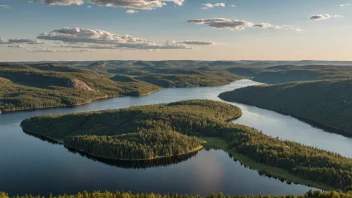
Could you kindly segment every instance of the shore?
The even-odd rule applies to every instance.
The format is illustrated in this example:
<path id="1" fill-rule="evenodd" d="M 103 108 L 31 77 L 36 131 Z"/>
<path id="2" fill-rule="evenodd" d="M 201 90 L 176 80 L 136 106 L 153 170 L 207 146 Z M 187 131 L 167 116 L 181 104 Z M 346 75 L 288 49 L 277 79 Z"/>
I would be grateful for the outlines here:
<path id="1" fill-rule="evenodd" d="M 269 175 L 276 178 L 286 180 L 295 183 L 309 186 L 317 188 L 323 190 L 336 190 L 336 189 L 330 186 L 328 186 L 324 184 L 309 180 L 305 179 L 290 172 L 286 170 L 270 166 L 260 163 L 259 163 L 244 155 L 238 153 L 233 149 L 228 150 L 227 146 L 228 144 L 221 138 L 203 138 L 205 141 L 204 146 L 205 148 L 214 149 L 219 149 L 231 154 L 234 159 L 253 169 L 257 170 L 264 173 L 264 174 Z"/>

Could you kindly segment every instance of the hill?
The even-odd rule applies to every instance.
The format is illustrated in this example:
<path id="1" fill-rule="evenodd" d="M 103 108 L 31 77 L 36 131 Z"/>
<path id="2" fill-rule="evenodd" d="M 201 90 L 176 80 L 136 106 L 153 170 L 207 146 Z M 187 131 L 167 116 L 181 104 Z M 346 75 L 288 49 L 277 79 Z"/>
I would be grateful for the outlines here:
<path id="1" fill-rule="evenodd" d="M 57 64 L 24 65 L 20 64 L 8 64 L 4 63 L 0 65 L 0 92 L 0 112 L 4 112 L 53 107 L 73 106 L 87 103 L 93 100 L 104 98 L 131 95 L 135 96 L 148 94 L 160 90 L 161 88 L 145 82 L 138 81 L 126 83 L 116 82 L 106 76 L 97 73 L 93 71 Z"/>
<path id="2" fill-rule="evenodd" d="M 304 82 L 296 82 L 274 85 L 267 85 L 250 87 L 239 89 L 233 91 L 220 94 L 220 98 L 224 100 L 243 103 L 257 106 L 293 116 L 307 121 L 322 127 L 327 127 L 333 131 L 348 136 L 352 136 L 352 120 L 351 116 L 352 110 L 352 95 L 349 90 L 351 89 L 352 84 L 352 80 L 347 79 L 345 80 L 331 80 Z"/>
<path id="3" fill-rule="evenodd" d="M 59 142 L 70 148 L 72 148 L 93 156 L 112 159 L 136 160 L 147 159 L 155 159 L 188 153 L 200 149 L 202 143 L 201 138 L 206 141 L 202 144 L 208 148 L 224 149 L 242 162 L 267 174 L 295 182 L 314 186 L 323 189 L 338 189 L 346 191 L 352 189 L 352 159 L 346 158 L 340 155 L 289 141 L 284 141 L 266 135 L 254 129 L 241 125 L 232 124 L 229 120 L 239 118 L 242 114 L 240 109 L 234 106 L 219 102 L 203 100 L 191 100 L 165 104 L 132 107 L 124 109 L 62 115 L 49 115 L 30 118 L 23 121 L 21 125 L 24 131 L 33 135 Z"/>
<path id="4" fill-rule="evenodd" d="M 352 67 L 346 66 L 334 66 L 317 65 L 313 66 L 279 66 L 266 68 L 266 69 L 254 76 L 253 80 L 256 81 L 270 84 L 287 83 L 285 82 L 302 81 L 332 79 L 337 79 L 350 78 L 352 75 Z"/>
<path id="5" fill-rule="evenodd" d="M 226 68 L 209 66 L 203 62 L 191 61 L 149 61 L 121 62 L 118 63 L 114 62 L 104 61 L 90 64 L 86 69 L 97 71 L 106 75 L 111 75 L 113 80 L 124 82 L 129 81 L 141 81 L 165 88 L 177 88 L 194 87 L 217 86 L 225 85 L 242 78 L 240 76 L 227 71 Z"/>
<path id="6" fill-rule="evenodd" d="M 72 106 L 88 103 L 94 100 L 113 97 L 128 96 L 141 96 L 150 94 L 165 88 L 175 87 L 176 88 L 186 87 L 215 86 L 225 85 L 242 78 L 239 76 L 231 73 L 223 69 L 216 69 L 203 67 L 199 68 L 194 65 L 189 68 L 182 64 L 194 64 L 199 62 L 185 61 L 160 61 L 156 62 L 138 61 L 100 61 L 90 63 L 86 66 L 70 66 L 58 63 L 24 64 L 20 64 L 0 63 L 0 113 L 5 112 L 44 108 Z"/>

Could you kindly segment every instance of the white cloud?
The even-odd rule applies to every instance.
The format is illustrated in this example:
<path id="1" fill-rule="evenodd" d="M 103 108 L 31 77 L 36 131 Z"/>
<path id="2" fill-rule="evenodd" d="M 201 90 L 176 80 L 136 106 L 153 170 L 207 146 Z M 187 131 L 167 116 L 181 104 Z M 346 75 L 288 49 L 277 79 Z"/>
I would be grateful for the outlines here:
<path id="1" fill-rule="evenodd" d="M 272 29 L 293 30 L 298 31 L 302 31 L 299 29 L 295 29 L 290 26 L 285 25 L 281 26 L 273 25 L 268 23 L 264 23 L 256 24 L 252 22 L 248 22 L 243 20 L 235 20 L 223 18 L 210 18 L 208 19 L 204 19 L 188 20 L 187 22 L 191 23 L 200 24 L 206 25 L 213 28 L 222 29 L 239 30 L 243 30 L 247 28 L 251 28 L 255 27 L 257 28 Z"/>
<path id="2" fill-rule="evenodd" d="M 139 11 L 131 10 L 127 10 L 126 13 L 130 14 L 134 14 L 135 13 Z"/>
<path id="3" fill-rule="evenodd" d="M 235 5 L 230 5 L 230 7 L 235 8 L 237 6 Z"/>
<path id="4" fill-rule="evenodd" d="M 167 2 L 171 2 L 179 6 L 183 5 L 184 0 L 29 0 L 29 2 L 38 2 L 43 4 L 54 5 L 68 6 L 71 5 L 81 5 L 85 3 L 89 3 L 94 4 L 99 6 L 114 7 L 118 7 L 136 9 L 142 9 L 149 10 L 157 8 L 161 8 L 167 4 Z"/>
<path id="5" fill-rule="evenodd" d="M 36 38 L 44 40 L 57 41 L 63 42 L 60 46 L 56 44 L 57 47 L 70 48 L 76 48 L 99 49 L 141 49 L 145 50 L 168 49 L 192 49 L 192 47 L 188 46 L 186 42 L 191 42 L 189 41 L 182 42 L 172 41 L 156 41 L 139 38 L 128 35 L 120 35 L 100 30 L 95 29 L 73 28 L 62 28 L 46 33 L 41 34 Z M 201 45 L 199 40 L 197 45 Z M 195 43 L 191 44 L 188 45 L 196 45 Z"/>
<path id="6" fill-rule="evenodd" d="M 324 14 L 320 14 L 318 15 L 313 15 L 308 18 L 311 20 L 325 20 L 333 18 L 343 18 L 343 16 L 341 15 L 334 15 Z"/>
<path id="7" fill-rule="evenodd" d="M 206 4 L 201 4 L 203 5 L 202 9 L 207 9 L 217 7 L 226 7 L 226 4 L 224 3 L 217 3 L 213 4 L 209 3 L 204 3 Z"/>
<path id="8" fill-rule="evenodd" d="M 9 5 L 0 5 L 0 8 L 9 9 L 11 9 L 11 6 Z"/>
<path id="9" fill-rule="evenodd" d="M 343 7 L 351 7 L 352 5 L 352 4 L 348 3 L 344 4 L 341 4 L 338 6 Z"/>

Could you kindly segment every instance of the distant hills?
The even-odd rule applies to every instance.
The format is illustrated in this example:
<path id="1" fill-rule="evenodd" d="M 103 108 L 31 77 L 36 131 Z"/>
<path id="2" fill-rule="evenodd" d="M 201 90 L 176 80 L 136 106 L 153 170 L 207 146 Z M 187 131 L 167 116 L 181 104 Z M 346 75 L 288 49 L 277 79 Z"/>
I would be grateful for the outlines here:
<path id="1" fill-rule="evenodd" d="M 175 88 L 184 87 L 215 86 L 225 85 L 241 78 L 237 75 L 229 72 L 224 69 L 216 69 L 192 67 L 182 67 L 182 63 L 172 62 L 173 66 L 158 67 L 151 64 L 153 66 L 147 66 L 140 61 L 137 65 L 124 61 L 113 61 L 107 62 L 101 61 L 87 64 L 86 66 L 71 66 L 60 63 L 25 64 L 5 63 L 0 63 L 0 112 L 18 111 L 22 110 L 57 107 L 72 106 L 88 103 L 94 100 L 112 97 L 129 96 L 141 96 L 153 93 L 164 88 L 175 87 Z"/>

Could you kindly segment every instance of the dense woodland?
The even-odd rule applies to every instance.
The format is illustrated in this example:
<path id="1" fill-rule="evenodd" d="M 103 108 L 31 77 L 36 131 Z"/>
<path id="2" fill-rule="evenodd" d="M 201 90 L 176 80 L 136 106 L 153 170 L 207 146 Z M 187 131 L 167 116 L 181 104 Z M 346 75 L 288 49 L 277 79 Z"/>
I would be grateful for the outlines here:
<path id="1" fill-rule="evenodd" d="M 176 154 L 193 148 L 199 143 L 199 139 L 191 137 L 196 136 L 201 138 L 210 137 L 221 138 L 226 141 L 226 148 L 244 155 L 257 162 L 280 168 L 305 179 L 315 181 L 337 189 L 348 190 L 352 188 L 352 160 L 333 153 L 321 150 L 289 141 L 283 141 L 263 134 L 255 129 L 226 122 L 228 120 L 237 118 L 241 116 L 241 110 L 234 106 L 219 102 L 203 100 L 192 100 L 167 104 L 132 107 L 124 109 L 62 115 L 49 115 L 30 118 L 22 122 L 23 129 L 42 136 L 61 141 L 66 145 L 68 140 L 71 147 L 76 148 L 89 154 L 101 155 L 105 152 L 112 156 L 121 156 L 121 148 L 125 149 L 129 156 L 122 155 L 126 158 L 131 159 L 142 156 L 150 157 L 149 152 L 161 154 L 165 154 L 170 147 L 176 152 L 168 155 Z M 162 146 L 166 135 L 172 145 L 167 148 Z M 167 132 L 169 134 L 151 135 L 151 130 L 155 133 Z M 186 150 L 178 150 L 177 146 L 183 144 Z M 127 146 L 119 147 L 109 147 L 114 144 Z M 134 147 L 135 143 L 141 144 L 139 147 Z M 188 141 L 181 144 L 180 140 Z"/>
<path id="2" fill-rule="evenodd" d="M 264 85 L 244 88 L 221 94 L 219 97 L 227 101 L 234 101 L 254 105 L 273 110 L 307 120 L 322 126 L 326 126 L 337 129 L 335 131 L 347 136 L 352 136 L 352 120 L 351 116 L 352 108 L 352 94 L 350 91 L 352 84 L 352 80 L 326 80 L 320 81 L 298 82 L 274 85 Z"/>
<path id="3" fill-rule="evenodd" d="M 274 84 L 291 82 L 298 81 L 319 80 L 338 79 L 351 78 L 352 74 L 352 67 L 348 66 L 328 66 L 320 65 L 311 66 L 278 66 L 266 68 L 265 70 L 261 70 L 261 72 L 254 76 L 253 80 L 256 81 L 270 84 Z"/>
<path id="4" fill-rule="evenodd" d="M 111 65 L 100 62 L 93 63 L 86 66 L 74 66 L 55 63 L 41 64 L 14 64 L 0 63 L 0 112 L 17 111 L 21 110 L 79 105 L 87 103 L 93 100 L 112 97 L 129 96 L 141 96 L 153 93 L 163 88 L 176 87 L 188 87 L 211 86 L 225 85 L 241 78 L 223 69 L 218 70 L 203 68 L 195 68 L 177 67 L 161 68 L 136 62 L 132 65 L 127 66 L 123 64 Z"/>
<path id="5" fill-rule="evenodd" d="M 135 160 L 157 158 L 161 156 L 171 156 L 188 153 L 201 148 L 201 140 L 192 136 L 217 136 L 216 127 L 221 125 L 226 120 L 241 117 L 241 110 L 236 107 L 218 102 L 202 100 L 186 101 L 167 104 L 142 106 L 123 109 L 94 112 L 63 115 L 53 115 L 36 117 L 25 120 L 21 124 L 24 130 L 52 139 L 63 142 L 65 146 L 79 150 L 95 156 L 106 158 Z"/>
<path id="6" fill-rule="evenodd" d="M 115 193 L 107 191 L 103 192 L 97 191 L 90 193 L 86 191 L 72 195 L 66 194 L 54 196 L 53 195 L 45 196 L 41 196 L 39 195 L 35 196 L 31 195 L 17 196 L 12 196 L 15 198 L 42 198 L 46 197 L 51 198 L 314 198 L 352 198 L 352 193 L 347 193 L 332 191 L 320 192 L 322 191 L 309 191 L 303 195 L 297 196 L 292 195 L 274 196 L 265 196 L 261 195 L 253 196 L 239 196 L 223 195 L 222 193 L 216 194 L 213 193 L 207 196 L 194 195 L 180 194 L 175 193 L 171 194 L 165 194 L 143 193 L 138 193 L 134 194 L 130 192 L 115 192 Z M 0 192 L 0 198 L 7 198 L 12 197 L 7 194 L 3 192 Z"/>

